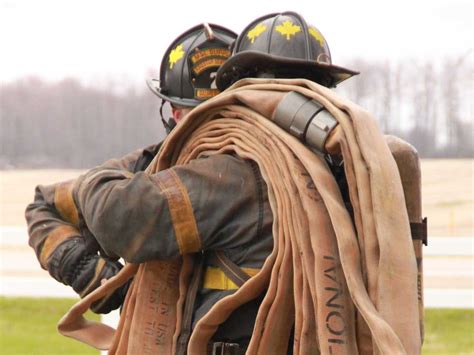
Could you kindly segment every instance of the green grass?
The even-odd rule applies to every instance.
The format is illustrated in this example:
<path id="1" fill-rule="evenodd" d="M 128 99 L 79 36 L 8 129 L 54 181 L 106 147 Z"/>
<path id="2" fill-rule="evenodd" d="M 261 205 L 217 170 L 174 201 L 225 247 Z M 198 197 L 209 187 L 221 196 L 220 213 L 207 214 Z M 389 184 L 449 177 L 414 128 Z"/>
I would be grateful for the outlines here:
<path id="1" fill-rule="evenodd" d="M 56 327 L 58 321 L 77 300 L 71 299 L 41 298 L 12 298 L 0 297 L 0 354 L 5 355 L 32 354 L 77 354 L 86 355 L 91 354 L 98 355 L 99 351 L 79 342 L 63 336 L 57 332 Z M 85 318 L 98 320 L 100 317 L 92 313 L 88 313 Z"/>
<path id="2" fill-rule="evenodd" d="M 425 338 L 423 350 L 423 354 L 474 354 L 474 310 L 444 309 L 427 309 L 425 315 Z"/>
<path id="3" fill-rule="evenodd" d="M 35 298 L 10 298 L 0 297 L 0 354 L 5 355 L 30 354 L 79 354 L 83 355 L 92 354 L 98 355 L 98 351 L 71 339 L 59 335 L 56 329 L 57 322 L 76 301 L 71 299 Z M 425 317 L 425 340 L 422 354 L 474 354 L 474 310 L 427 309 Z M 90 313 L 85 316 L 89 319 L 99 319 L 97 315 Z"/>

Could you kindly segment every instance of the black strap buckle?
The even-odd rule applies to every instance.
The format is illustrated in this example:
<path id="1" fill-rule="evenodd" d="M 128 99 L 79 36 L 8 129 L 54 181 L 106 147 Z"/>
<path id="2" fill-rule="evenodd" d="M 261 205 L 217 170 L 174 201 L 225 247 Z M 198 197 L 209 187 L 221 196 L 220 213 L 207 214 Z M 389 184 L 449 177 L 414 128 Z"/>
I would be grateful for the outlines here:
<path id="1" fill-rule="evenodd" d="M 239 350 L 240 348 L 239 344 L 235 343 L 215 342 L 214 342 L 212 346 L 212 355 L 238 355 L 240 354 Z"/>
<path id="2" fill-rule="evenodd" d="M 427 224 L 427 217 L 424 217 L 421 223 L 416 223 L 414 222 L 410 223 L 410 227 L 413 241 L 414 240 L 421 240 L 424 245 L 426 246 L 428 245 Z"/>

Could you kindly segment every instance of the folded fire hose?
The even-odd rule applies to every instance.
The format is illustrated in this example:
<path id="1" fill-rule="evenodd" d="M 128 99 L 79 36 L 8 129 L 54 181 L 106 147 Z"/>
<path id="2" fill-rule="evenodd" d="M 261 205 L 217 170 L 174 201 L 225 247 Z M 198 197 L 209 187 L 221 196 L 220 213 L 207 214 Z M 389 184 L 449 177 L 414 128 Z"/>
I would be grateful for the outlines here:
<path id="1" fill-rule="evenodd" d="M 206 354 L 207 345 L 218 326 L 239 306 L 264 294 L 247 354 L 286 354 L 291 332 L 294 331 L 294 354 L 419 354 L 421 350 L 423 308 L 421 286 L 414 249 L 421 253 L 421 244 L 411 238 L 408 211 L 412 222 L 421 222 L 420 207 L 406 206 L 402 184 L 396 163 L 385 140 L 373 118 L 358 106 L 341 98 L 328 89 L 306 80 L 249 79 L 240 81 L 224 92 L 194 109 L 166 140 L 158 156 L 146 171 L 150 173 L 163 170 L 177 164 L 184 164 L 203 155 L 233 153 L 257 163 L 266 182 L 274 220 L 273 227 L 274 247 L 259 273 L 251 278 L 233 294 L 220 300 L 196 324 L 188 345 L 188 354 Z M 189 276 L 192 271 L 192 258 L 186 255 L 176 260 L 146 262 L 139 265 L 127 264 L 121 272 L 75 305 L 60 321 L 58 328 L 61 333 L 114 354 L 170 354 L 175 352 Z M 117 330 L 85 319 L 83 315 L 92 303 L 108 294 L 133 276 L 134 280 L 127 295 Z M 326 162 L 300 141 L 305 139 L 319 149 L 342 153 L 351 202 L 354 212 L 353 221 L 346 208 L 337 184 Z M 334 125 L 324 119 L 314 122 L 320 129 L 310 134 L 309 126 L 298 121 L 302 113 L 281 111 L 291 106 L 278 104 L 287 100 L 293 103 L 301 98 L 301 110 L 313 110 L 313 116 L 323 108 L 339 123 L 328 137 L 318 131 L 330 132 Z M 322 107 L 305 107 L 307 99 L 313 100 Z M 291 134 L 276 125 L 275 120 L 289 130 Z M 390 143 L 396 148 L 397 140 Z"/>

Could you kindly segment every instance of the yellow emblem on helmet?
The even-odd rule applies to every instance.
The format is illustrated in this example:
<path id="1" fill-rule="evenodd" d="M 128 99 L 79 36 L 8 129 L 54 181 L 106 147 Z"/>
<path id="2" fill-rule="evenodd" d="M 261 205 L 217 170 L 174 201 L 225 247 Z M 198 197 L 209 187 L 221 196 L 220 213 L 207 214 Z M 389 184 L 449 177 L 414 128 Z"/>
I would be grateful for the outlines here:
<path id="1" fill-rule="evenodd" d="M 251 43 L 254 43 L 254 40 L 264 32 L 267 28 L 267 26 L 261 23 L 260 23 L 257 25 L 251 30 L 247 33 L 247 36 Z"/>
<path id="2" fill-rule="evenodd" d="M 185 53 L 183 50 L 183 44 L 181 44 L 171 51 L 169 57 L 170 69 L 172 69 L 175 63 L 176 63 L 181 59 L 182 59 Z"/>
<path id="3" fill-rule="evenodd" d="M 291 36 L 301 31 L 301 30 L 300 26 L 295 25 L 290 21 L 285 21 L 282 25 L 276 26 L 275 30 L 281 34 L 281 35 L 286 36 L 286 40 L 290 40 Z"/>
<path id="4" fill-rule="evenodd" d="M 310 35 L 311 35 L 320 43 L 321 47 L 325 47 L 324 46 L 325 41 L 321 33 L 316 29 L 312 27 L 310 27 L 309 30 Z"/>

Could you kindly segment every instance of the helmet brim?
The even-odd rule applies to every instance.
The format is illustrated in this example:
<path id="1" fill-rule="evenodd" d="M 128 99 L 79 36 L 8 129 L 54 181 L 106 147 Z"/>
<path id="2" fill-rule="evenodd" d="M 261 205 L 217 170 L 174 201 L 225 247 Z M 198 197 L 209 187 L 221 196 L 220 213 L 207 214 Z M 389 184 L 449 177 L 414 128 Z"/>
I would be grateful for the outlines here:
<path id="1" fill-rule="evenodd" d="M 162 99 L 171 103 L 177 106 L 187 107 L 192 108 L 197 106 L 203 102 L 193 99 L 183 98 L 165 95 L 161 90 L 158 79 L 147 79 L 146 82 L 150 90 L 156 95 Z"/>
<path id="2" fill-rule="evenodd" d="M 297 73 L 297 78 L 303 78 L 318 82 L 323 76 L 329 80 L 328 87 L 333 87 L 355 75 L 359 75 L 359 72 L 338 66 L 300 59 L 280 57 L 257 51 L 247 50 L 232 56 L 219 68 L 216 79 L 216 83 L 217 87 L 220 91 L 224 90 L 236 81 L 246 77 L 245 73 L 272 72 L 277 74 L 283 70 L 287 73 Z M 244 74 L 240 77 L 239 72 Z"/>

